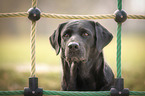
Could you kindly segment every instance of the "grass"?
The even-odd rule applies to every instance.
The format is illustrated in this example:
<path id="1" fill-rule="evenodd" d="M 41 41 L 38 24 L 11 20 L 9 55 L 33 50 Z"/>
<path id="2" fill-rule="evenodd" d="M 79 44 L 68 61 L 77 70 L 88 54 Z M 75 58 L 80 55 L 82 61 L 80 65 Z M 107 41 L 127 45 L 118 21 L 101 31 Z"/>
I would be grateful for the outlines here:
<path id="1" fill-rule="evenodd" d="M 25 38 L 25 36 L 22 38 L 14 38 L 4 37 L 0 38 L 0 90 L 23 90 L 23 88 L 28 86 L 28 78 L 30 75 L 30 43 L 29 38 Z M 145 89 L 145 74 L 144 76 L 145 70 L 144 72 L 145 66 L 145 41 L 144 36 L 137 36 L 131 35 L 133 36 L 127 36 L 123 35 L 122 38 L 122 76 L 124 77 L 125 81 L 125 87 L 127 87 L 131 90 L 142 91 Z M 36 70 L 38 78 L 39 78 L 39 86 L 43 87 L 45 91 L 46 90 L 60 90 L 61 74 L 60 65 L 61 67 L 60 60 L 60 56 L 56 56 L 55 52 L 50 45 L 47 37 L 37 37 L 36 44 L 36 66 L 39 70 Z M 105 59 L 111 67 L 116 76 L 116 38 L 114 38 L 112 42 L 106 47 L 104 49 L 104 53 Z M 39 69 L 42 67 L 42 68 L 41 72 Z M 22 69 L 19 68 L 21 67 Z"/>
<path id="2" fill-rule="evenodd" d="M 29 84 L 28 81 L 30 79 L 28 79 L 30 75 L 29 72 L 21 73 L 14 71 L 16 70 L 10 69 L 0 68 L 0 90 L 23 90 L 25 86 L 26 87 L 30 86 L 27 84 Z M 37 74 L 38 78 L 39 85 L 41 88 L 42 86 L 44 90 L 60 90 L 60 76 L 62 76 L 58 73 L 50 73 L 52 72 L 49 73 Z"/>

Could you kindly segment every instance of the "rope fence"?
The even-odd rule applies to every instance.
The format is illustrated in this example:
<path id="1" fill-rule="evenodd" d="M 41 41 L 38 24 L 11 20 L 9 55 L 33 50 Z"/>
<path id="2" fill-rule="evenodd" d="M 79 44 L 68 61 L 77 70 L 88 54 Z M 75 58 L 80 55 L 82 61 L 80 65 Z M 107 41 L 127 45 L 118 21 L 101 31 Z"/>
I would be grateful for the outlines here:
<path id="1" fill-rule="evenodd" d="M 114 19 L 116 18 L 116 14 L 112 14 L 96 15 L 72 15 L 64 14 L 46 13 L 42 12 L 41 14 L 40 12 L 40 17 L 46 18 L 63 19 L 97 19 Z M 111 91 L 92 91 L 87 92 L 79 91 L 49 91 L 43 90 L 43 95 L 55 95 L 72 96 L 91 96 L 104 96 L 111 95 Z M 29 18 L 32 22 L 30 38 L 31 44 L 31 77 L 35 77 L 35 44 L 36 22 L 37 21 L 34 21 Z M 121 28 L 122 24 L 121 23 L 117 23 L 117 54 L 116 58 L 117 72 L 117 78 L 121 78 Z M 29 16 L 29 12 L 17 12 L 15 13 L 0 13 L 0 18 L 20 17 L 27 17 Z M 20 90 L 16 91 L 0 91 L 0 95 L 25 95 L 25 92 L 23 90 Z M 127 19 L 145 19 L 145 15 L 127 15 Z M 145 91 L 129 91 L 129 95 L 145 95 Z M 117 6 L 119 11 L 123 10 L 122 9 L 122 0 L 118 0 Z M 32 8 L 34 8 L 34 10 L 37 6 L 37 0 L 32 0 Z M 37 82 L 30 82 L 33 83 L 29 85 L 38 84 L 38 81 L 37 78 L 31 78 L 32 80 L 36 80 Z M 32 92 L 29 94 L 33 94 L 29 96 L 33 96 L 34 94 L 38 86 L 37 85 L 35 89 L 34 87 L 35 91 L 30 89 Z M 35 18 L 37 14 L 33 14 L 34 16 Z M 125 96 L 121 94 L 120 94 L 119 96 Z M 36 85 L 32 86 L 30 87 L 33 87 Z M 26 88 L 28 89 L 30 88 Z"/>
<path id="2" fill-rule="evenodd" d="M 43 13 L 42 11 L 41 16 L 42 17 L 46 18 L 61 19 L 114 19 L 115 17 L 116 16 L 112 14 L 108 14 L 104 15 L 106 14 L 102 15 L 74 15 L 62 14 L 48 13 Z M 0 18 L 4 18 L 15 17 L 28 17 L 29 13 L 27 12 L 19 12 L 15 13 L 0 13 Z M 127 15 L 127 19 L 145 19 L 145 15 Z"/>
<path id="3" fill-rule="evenodd" d="M 86 96 L 105 96 L 110 95 L 110 91 L 100 91 L 96 92 L 92 91 L 93 92 L 87 92 L 73 91 L 45 91 L 44 89 L 43 94 L 44 95 L 56 95 L 71 96 L 77 96 L 75 95 L 79 96 L 83 96 L 81 95 Z M 0 95 L 23 95 L 24 93 L 24 91 L 23 90 L 19 90 L 17 91 L 0 91 Z M 130 91 L 129 95 L 145 95 L 145 92 L 139 91 Z"/>

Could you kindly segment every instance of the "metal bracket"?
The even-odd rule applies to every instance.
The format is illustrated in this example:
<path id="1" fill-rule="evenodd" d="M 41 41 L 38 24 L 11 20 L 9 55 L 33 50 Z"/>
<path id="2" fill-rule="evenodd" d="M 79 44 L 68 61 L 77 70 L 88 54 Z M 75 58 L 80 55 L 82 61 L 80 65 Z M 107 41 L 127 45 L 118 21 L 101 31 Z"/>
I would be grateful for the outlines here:
<path id="1" fill-rule="evenodd" d="M 24 88 L 24 96 L 43 96 L 43 89 L 42 88 L 38 88 L 38 78 L 36 77 L 30 77 L 29 80 L 29 88 L 25 87 L 27 88 Z"/>
<path id="2" fill-rule="evenodd" d="M 129 89 L 128 88 L 124 88 L 124 79 L 122 78 L 118 78 L 116 79 L 115 80 L 115 85 L 114 86 L 116 87 L 112 88 L 111 88 L 110 92 L 111 90 L 111 96 L 129 96 Z"/>
<path id="3" fill-rule="evenodd" d="M 35 8 L 30 8 L 28 11 L 29 14 L 28 17 L 31 21 L 36 21 L 40 19 L 40 13 L 41 13 L 40 9 L 33 7 Z"/>

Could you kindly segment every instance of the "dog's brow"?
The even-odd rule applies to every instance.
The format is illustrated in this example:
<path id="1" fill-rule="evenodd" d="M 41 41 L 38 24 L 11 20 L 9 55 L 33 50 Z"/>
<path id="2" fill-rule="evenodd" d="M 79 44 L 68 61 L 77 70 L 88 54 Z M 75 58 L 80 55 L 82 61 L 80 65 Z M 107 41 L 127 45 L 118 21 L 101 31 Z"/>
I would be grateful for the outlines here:
<path id="1" fill-rule="evenodd" d="M 71 34 L 73 30 L 69 28 L 68 28 L 62 32 L 62 35 L 67 34 Z"/>
<path id="2" fill-rule="evenodd" d="M 74 31 L 70 28 L 68 28 L 63 32 L 69 32 Z"/>
<path id="3" fill-rule="evenodd" d="M 92 31 L 86 28 L 81 28 L 78 30 L 83 31 L 91 32 Z"/>

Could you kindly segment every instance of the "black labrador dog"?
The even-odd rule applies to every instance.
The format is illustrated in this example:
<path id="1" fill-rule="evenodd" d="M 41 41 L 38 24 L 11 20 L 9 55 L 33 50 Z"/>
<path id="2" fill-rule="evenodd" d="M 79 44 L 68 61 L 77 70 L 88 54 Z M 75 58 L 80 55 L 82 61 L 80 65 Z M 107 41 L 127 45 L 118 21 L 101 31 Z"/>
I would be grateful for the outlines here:
<path id="1" fill-rule="evenodd" d="M 56 51 L 57 55 L 61 50 L 61 58 L 63 71 L 62 84 L 62 90 L 67 90 L 72 91 L 76 90 L 77 91 L 93 91 L 106 90 L 110 90 L 110 89 L 114 82 L 114 75 L 111 69 L 106 63 L 104 60 L 102 49 L 111 41 L 113 37 L 111 33 L 106 30 L 103 26 L 96 22 L 87 20 L 74 20 L 72 21 L 71 21 L 60 24 L 56 31 L 50 36 L 50 41 L 52 46 Z"/>

